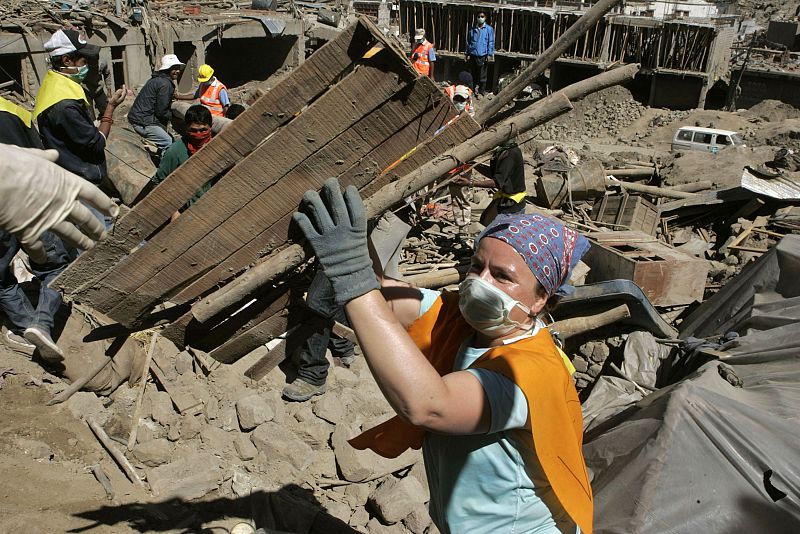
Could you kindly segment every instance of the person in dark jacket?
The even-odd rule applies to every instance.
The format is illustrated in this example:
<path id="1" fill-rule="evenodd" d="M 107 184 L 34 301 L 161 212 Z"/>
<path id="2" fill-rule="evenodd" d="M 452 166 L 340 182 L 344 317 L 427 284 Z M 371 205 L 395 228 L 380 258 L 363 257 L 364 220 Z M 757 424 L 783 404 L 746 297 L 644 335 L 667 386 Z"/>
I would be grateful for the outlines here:
<path id="1" fill-rule="evenodd" d="M 31 356 L 37 349 L 45 360 L 55 361 L 63 357 L 63 353 L 51 336 L 56 314 L 62 302 L 61 293 L 48 287 L 49 283 L 77 256 L 74 247 L 67 247 L 54 232 L 42 232 L 41 240 L 46 258 L 38 262 L 34 257 L 30 258 L 30 270 L 40 283 L 38 298 L 34 305 L 26 294 L 15 276 L 12 262 L 22 246 L 18 237 L 5 229 L 0 228 L 0 310 L 6 317 L 9 324 L 0 341 L 11 349 Z M 31 112 L 5 99 L 0 96 L 0 144 L 42 149 L 42 143 L 33 125 Z"/>
<path id="2" fill-rule="evenodd" d="M 162 58 L 160 67 L 143 86 L 136 98 L 128 114 L 128 119 L 136 132 L 146 139 L 156 144 L 159 151 L 159 157 L 173 142 L 172 136 L 168 133 L 167 129 L 171 116 L 171 104 L 174 99 L 176 89 L 175 82 L 185 66 L 174 54 L 167 54 Z"/>
<path id="3" fill-rule="evenodd" d="M 493 200 L 484 211 L 480 223 L 486 226 L 499 214 L 511 214 L 524 212 L 525 208 L 526 186 L 525 181 L 524 162 L 521 150 L 517 144 L 516 139 L 512 138 L 496 148 L 490 161 L 489 172 L 491 179 L 475 180 L 471 176 L 457 178 L 452 182 L 457 185 L 490 188 L 497 188 Z"/>
<path id="4" fill-rule="evenodd" d="M 98 185 L 107 177 L 105 150 L 106 139 L 113 123 L 113 111 L 125 98 L 126 90 L 124 86 L 112 95 L 101 118 L 99 128 L 94 125 L 91 108 L 81 84 L 89 71 L 88 58 L 99 55 L 99 46 L 88 44 L 85 38 L 74 29 L 64 29 L 56 32 L 43 46 L 49 54 L 52 70 L 48 71 L 37 94 L 33 113 L 45 148 L 54 149 L 59 153 L 58 165 Z"/>

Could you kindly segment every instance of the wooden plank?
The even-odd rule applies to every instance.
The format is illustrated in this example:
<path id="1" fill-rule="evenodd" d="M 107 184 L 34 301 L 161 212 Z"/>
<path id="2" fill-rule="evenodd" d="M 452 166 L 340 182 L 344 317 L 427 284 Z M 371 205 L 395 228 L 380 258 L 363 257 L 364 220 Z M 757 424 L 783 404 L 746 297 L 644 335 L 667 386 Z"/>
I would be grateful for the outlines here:
<path id="1" fill-rule="evenodd" d="M 228 364 L 233 363 L 243 356 L 256 348 L 286 332 L 288 328 L 288 310 L 281 310 L 237 337 L 230 340 L 215 350 L 211 351 L 210 356 L 219 362 Z"/>
<path id="2" fill-rule="evenodd" d="M 407 100 L 394 99 L 366 118 L 299 166 L 283 179 L 294 181 L 298 179 L 324 178 L 337 175 L 344 185 L 353 184 L 360 188 L 375 175 L 375 159 L 379 157 L 396 159 L 422 138 L 429 137 L 453 111 L 443 94 L 426 78 L 419 78 Z M 250 242 L 170 300 L 176 303 L 187 302 L 203 294 L 213 287 L 230 279 L 270 249 L 270 244 L 285 241 L 294 207 L 290 207 L 283 218 L 272 227 L 258 234 Z M 370 168 L 372 173 L 352 173 L 353 168 Z"/>
<path id="3" fill-rule="evenodd" d="M 86 302 L 103 312 L 120 308 L 109 315 L 124 324 L 134 318 L 142 308 L 186 281 L 185 265 L 174 261 L 195 243 L 204 240 L 203 252 L 188 261 L 194 273 L 214 265 L 243 244 L 243 238 L 261 230 L 266 222 L 270 223 L 281 217 L 287 198 L 301 198 L 310 183 L 279 181 L 283 176 L 306 158 L 340 134 L 359 118 L 373 110 L 402 88 L 403 82 L 396 76 L 369 65 L 362 65 L 319 99 L 305 112 L 285 128 L 280 130 L 235 167 L 183 215 L 122 261 L 102 280 L 83 295 Z M 118 306 L 124 300 L 129 302 L 124 306 Z M 229 226 L 222 225 L 231 218 Z"/>
<path id="4" fill-rule="evenodd" d="M 155 351 L 151 365 L 151 371 L 167 393 L 168 393 L 175 407 L 181 415 L 193 415 L 200 412 L 203 406 L 203 402 L 195 397 L 191 392 L 184 391 L 168 380 L 163 370 L 169 363 L 159 351 Z"/>
<path id="5" fill-rule="evenodd" d="M 245 376 L 253 380 L 258 381 L 263 378 L 286 358 L 286 352 L 287 344 L 286 339 L 282 340 L 265 355 L 244 372 Z"/>
<path id="6" fill-rule="evenodd" d="M 360 23 L 347 29 L 335 39 L 325 44 L 292 73 L 256 102 L 200 152 L 175 171 L 171 176 L 144 199 L 126 216 L 117 221 L 107 240 L 81 256 L 54 281 L 54 287 L 68 297 L 79 292 L 107 272 L 109 268 L 168 219 L 170 215 L 198 190 L 209 178 L 224 172 L 250 153 L 262 140 L 291 119 L 309 103 L 322 93 L 372 45 L 368 30 Z"/>

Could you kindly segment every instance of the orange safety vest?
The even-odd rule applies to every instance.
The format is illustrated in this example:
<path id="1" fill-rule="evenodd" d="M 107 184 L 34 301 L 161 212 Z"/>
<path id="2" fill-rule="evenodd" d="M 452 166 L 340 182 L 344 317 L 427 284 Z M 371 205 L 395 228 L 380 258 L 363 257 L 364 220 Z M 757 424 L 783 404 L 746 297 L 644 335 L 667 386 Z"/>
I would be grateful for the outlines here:
<path id="1" fill-rule="evenodd" d="M 429 53 L 433 46 L 429 41 L 425 40 L 416 47 L 412 53 L 412 58 L 414 58 L 412 62 L 414 67 L 420 75 L 430 76 L 430 68 Z"/>
<path id="2" fill-rule="evenodd" d="M 569 374 L 548 331 L 543 329 L 535 336 L 490 349 L 470 367 L 494 370 L 512 381 L 522 390 L 528 402 L 531 430 L 519 429 L 514 432 L 531 432 L 536 453 L 549 483 L 562 506 L 584 534 L 592 534 L 593 499 L 591 487 L 582 452 L 583 423 L 580 402 Z M 440 375 L 451 373 L 456 355 L 461 344 L 473 331 L 460 314 L 457 293 L 444 293 L 426 313 L 411 325 L 408 332 L 413 340 Z M 348 442 L 355 448 L 361 450 L 369 448 L 383 457 L 395 458 L 409 448 L 420 449 L 426 432 L 396 417 L 364 432 Z"/>
<path id="3" fill-rule="evenodd" d="M 216 78 L 212 83 L 207 86 L 204 92 L 200 97 L 201 104 L 208 108 L 213 116 L 224 117 L 224 109 L 219 97 L 220 92 L 227 87 L 218 80 Z"/>
<path id="4" fill-rule="evenodd" d="M 473 92 L 469 87 L 468 89 L 469 93 L 469 97 L 466 104 L 465 110 L 471 117 L 474 113 L 473 101 L 472 98 Z M 452 102 L 454 96 L 457 85 L 451 85 L 445 88 L 446 93 L 449 97 Z"/>

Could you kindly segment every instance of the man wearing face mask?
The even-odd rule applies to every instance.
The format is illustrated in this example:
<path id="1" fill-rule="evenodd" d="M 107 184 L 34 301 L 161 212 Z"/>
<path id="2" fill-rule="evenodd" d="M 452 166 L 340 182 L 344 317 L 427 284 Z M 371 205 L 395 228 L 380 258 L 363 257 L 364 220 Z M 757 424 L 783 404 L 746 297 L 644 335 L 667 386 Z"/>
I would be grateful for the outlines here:
<path id="1" fill-rule="evenodd" d="M 477 24 L 469 30 L 467 37 L 467 45 L 465 53 L 465 57 L 469 64 L 472 72 L 472 76 L 476 83 L 475 88 L 476 93 L 480 95 L 485 95 L 487 91 L 487 79 L 488 63 L 494 62 L 495 44 L 495 36 L 493 28 L 486 21 L 486 11 L 478 11 Z"/>
<path id="2" fill-rule="evenodd" d="M 415 41 L 411 56 L 412 63 L 415 69 L 420 75 L 427 76 L 434 80 L 434 70 L 436 59 L 435 50 L 433 46 L 425 37 L 425 30 L 419 27 L 415 32 Z"/>
<path id="3" fill-rule="evenodd" d="M 465 85 L 452 85 L 445 88 L 445 92 L 450 98 L 459 113 L 467 112 L 470 116 L 474 116 L 475 112 L 472 100 L 472 92 L 470 88 Z"/>
<path id="4" fill-rule="evenodd" d="M 159 184 L 200 149 L 211 141 L 213 135 L 211 130 L 213 118 L 211 113 L 205 106 L 199 104 L 188 107 L 184 117 L 185 134 L 171 145 L 163 154 L 158 170 L 151 180 L 154 184 Z M 209 190 L 214 182 L 208 182 L 187 202 L 183 209 L 187 209 Z M 179 217 L 180 212 L 175 212 L 170 219 L 174 220 Z"/>
<path id="5" fill-rule="evenodd" d="M 50 56 L 51 68 L 44 79 L 37 94 L 33 114 L 45 147 L 59 152 L 57 164 L 98 186 L 107 175 L 105 152 L 106 139 L 113 123 L 113 113 L 117 106 L 124 101 L 126 90 L 124 86 L 112 95 L 101 118 L 99 128 L 94 125 L 91 108 L 81 84 L 89 71 L 88 59 L 99 55 L 99 47 L 88 43 L 78 31 L 71 29 L 64 29 L 56 32 L 43 46 Z"/>
<path id="6" fill-rule="evenodd" d="M 422 448 L 431 496 L 429 514 L 442 534 L 468 532 L 533 532 L 551 534 L 577 532 L 592 533 L 592 492 L 581 449 L 583 430 L 580 405 L 569 371 L 550 335 L 538 318 L 550 300 L 560 294 L 572 268 L 588 249 L 588 240 L 554 220 L 538 215 L 501 215 L 479 236 L 469 275 L 456 294 L 422 291 L 374 272 L 367 241 L 365 209 L 356 189 L 350 186 L 343 195 L 336 179 L 329 180 L 319 194 L 313 191 L 305 193 L 302 210 L 293 217 L 307 238 L 332 285 L 337 302 L 343 305 L 376 381 L 398 416 L 350 440 L 355 449 L 370 449 L 390 459 L 410 448 Z"/>

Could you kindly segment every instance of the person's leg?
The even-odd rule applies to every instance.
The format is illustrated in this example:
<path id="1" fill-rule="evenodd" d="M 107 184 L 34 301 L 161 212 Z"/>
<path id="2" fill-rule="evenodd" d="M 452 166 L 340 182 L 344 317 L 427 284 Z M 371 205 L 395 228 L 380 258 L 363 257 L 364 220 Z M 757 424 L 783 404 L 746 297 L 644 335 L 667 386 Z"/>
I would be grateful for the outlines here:
<path id="1" fill-rule="evenodd" d="M 36 348 L 24 338 L 21 334 L 29 325 L 34 312 L 32 305 L 19 284 L 13 272 L 12 261 L 20 247 L 16 238 L 0 228 L 0 309 L 7 317 L 11 328 L 4 333 L 2 339 L 3 343 L 15 350 L 31 356 Z"/>
<path id="2" fill-rule="evenodd" d="M 479 67 L 480 91 L 484 97 L 487 93 L 487 82 L 488 64 L 487 57 L 477 58 Z"/>
<path id="3" fill-rule="evenodd" d="M 158 149 L 159 156 L 172 144 L 173 139 L 165 129 L 156 125 L 150 125 L 146 126 L 132 125 L 137 134 L 154 143 Z"/>
<path id="4" fill-rule="evenodd" d="M 355 356 L 355 346 L 352 341 L 333 335 L 329 336 L 329 344 L 332 356 L 339 358 L 342 364 L 348 367 L 353 363 Z M 349 327 L 349 323 L 343 307 L 338 306 L 333 316 L 333 319 L 344 325 Z"/>
<path id="5" fill-rule="evenodd" d="M 300 401 L 305 401 L 316 395 L 324 393 L 329 364 L 326 358 L 326 352 L 331 336 L 330 328 L 326 327 L 313 333 L 304 342 L 296 357 L 298 378 L 284 388 L 283 395 L 291 400 Z M 307 297 L 307 303 L 310 308 L 323 316 L 330 317 L 336 310 L 332 286 L 319 266 L 309 287 Z"/>
<path id="6" fill-rule="evenodd" d="M 469 67 L 472 75 L 474 88 L 473 90 L 476 95 L 479 95 L 480 89 L 482 88 L 480 84 L 480 68 L 478 62 L 478 58 L 471 56 L 469 62 Z"/>
<path id="7" fill-rule="evenodd" d="M 48 287 L 49 283 L 59 274 L 63 271 L 76 256 L 76 251 L 64 245 L 61 239 L 50 232 L 46 232 L 41 236 L 47 255 L 47 262 L 43 264 L 31 263 L 32 270 L 40 283 L 39 296 L 37 304 L 29 326 L 25 331 L 25 338 L 38 347 L 43 359 L 56 360 L 63 358 L 63 352 L 52 339 L 51 334 L 54 323 L 54 319 L 63 301 L 59 292 Z"/>
<path id="8" fill-rule="evenodd" d="M 18 283 L 12 268 L 12 260 L 20 248 L 19 242 L 15 237 L 4 230 L 0 229 L 0 308 L 5 314 L 13 326 L 21 332 L 30 325 L 34 310 L 29 300 Z"/>

